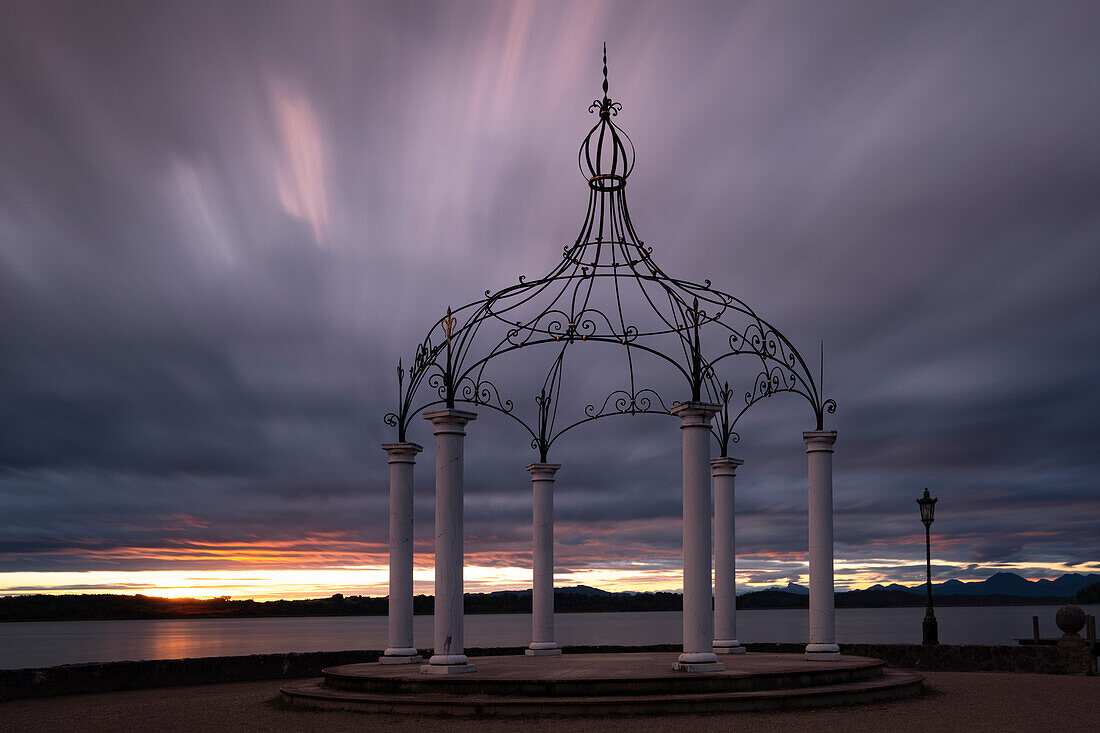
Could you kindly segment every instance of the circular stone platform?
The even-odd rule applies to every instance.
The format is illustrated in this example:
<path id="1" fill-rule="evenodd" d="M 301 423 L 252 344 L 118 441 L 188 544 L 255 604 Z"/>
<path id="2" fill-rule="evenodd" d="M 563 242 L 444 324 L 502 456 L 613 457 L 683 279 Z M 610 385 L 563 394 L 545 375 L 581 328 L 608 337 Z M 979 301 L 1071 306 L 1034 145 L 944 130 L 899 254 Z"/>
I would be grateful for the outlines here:
<path id="1" fill-rule="evenodd" d="M 513 715 L 573 715 L 706 712 L 795 708 L 897 699 L 920 694 L 923 677 L 912 673 L 885 670 L 882 660 L 850 656 L 831 662 L 808 662 L 801 655 L 751 653 L 725 659 L 726 671 L 707 673 L 685 673 L 671 670 L 677 653 L 565 654 L 559 657 L 500 656 L 471 659 L 478 671 L 461 675 L 421 675 L 419 665 L 350 664 L 324 669 L 323 678 L 290 682 L 281 687 L 282 698 L 293 705 L 393 713 L 508 716 Z"/>

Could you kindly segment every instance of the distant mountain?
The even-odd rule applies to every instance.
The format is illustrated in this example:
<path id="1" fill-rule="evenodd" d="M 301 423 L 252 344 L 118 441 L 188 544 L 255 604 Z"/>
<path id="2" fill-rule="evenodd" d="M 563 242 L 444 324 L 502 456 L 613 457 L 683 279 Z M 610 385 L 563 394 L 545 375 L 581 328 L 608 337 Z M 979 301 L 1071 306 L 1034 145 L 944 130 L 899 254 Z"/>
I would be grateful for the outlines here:
<path id="1" fill-rule="evenodd" d="M 389 608 L 387 597 L 344 596 L 338 593 L 328 598 L 267 601 L 216 599 L 170 599 L 133 595 L 31 595 L 0 597 L 0 621 L 29 621 L 226 617 L 331 616 L 384 616 Z M 955 579 L 936 585 L 936 606 L 1061 605 L 1086 586 L 1100 582 L 1100 575 L 1067 574 L 1055 580 L 1028 581 L 1012 573 L 999 573 L 984 581 L 965 583 Z M 556 613 L 600 612 L 681 611 L 684 597 L 678 592 L 613 593 L 584 585 L 555 589 Z M 837 608 L 858 608 L 923 606 L 922 587 L 908 588 L 894 584 L 890 586 L 835 593 L 835 603 Z M 519 591 L 465 594 L 464 606 L 466 614 L 531 614 L 531 589 Z M 739 608 L 808 608 L 808 589 L 790 582 L 785 588 L 764 590 L 742 595 L 737 599 Z M 414 614 L 432 614 L 435 598 L 421 594 L 413 598 Z"/>
<path id="2" fill-rule="evenodd" d="M 739 595 L 744 595 L 749 593 L 767 591 L 783 592 L 798 595 L 809 595 L 809 591 L 808 587 L 799 585 L 789 581 L 786 586 L 771 586 L 763 589 L 742 591 Z"/>
<path id="3" fill-rule="evenodd" d="M 787 608 L 808 608 L 808 595 L 792 593 L 781 590 L 762 590 L 744 594 L 737 599 L 737 606 L 739 610 Z"/>
<path id="4" fill-rule="evenodd" d="M 888 585 L 876 584 L 865 590 L 882 591 L 919 592 L 911 588 L 896 583 L 892 583 Z M 923 586 L 921 586 L 920 592 L 923 592 Z"/>
<path id="5" fill-rule="evenodd" d="M 999 572 L 985 580 L 965 582 L 953 579 L 940 583 L 932 583 L 934 595 L 1003 595 L 1025 597 L 1072 597 L 1080 590 L 1093 583 L 1100 582 L 1100 574 L 1089 574 L 1067 573 L 1053 580 L 1041 579 L 1033 582 L 1011 572 Z M 876 584 L 866 590 L 880 590 L 903 591 L 914 593 L 926 593 L 925 583 L 909 587 L 897 584 L 884 585 Z"/>
<path id="6" fill-rule="evenodd" d="M 569 593 L 590 596 L 609 596 L 613 593 L 604 590 L 584 585 L 578 585 L 573 587 L 561 588 L 556 588 L 554 593 Z"/>
<path id="7" fill-rule="evenodd" d="M 579 585 L 570 587 L 560 587 L 554 589 L 555 594 L 574 594 L 588 596 L 609 596 L 613 593 L 604 590 L 584 585 Z M 530 588 L 523 590 L 513 590 L 495 591 L 484 595 L 494 597 L 498 597 L 507 595 L 524 596 L 530 596 L 532 592 Z"/>
<path id="8" fill-rule="evenodd" d="M 957 595 L 962 596 L 1009 596 L 1023 598 L 1047 598 L 1058 597 L 1071 598 L 1080 590 L 1093 583 L 1100 582 L 1100 574 L 1065 574 L 1054 580 L 1041 579 L 1033 582 L 1011 572 L 999 572 L 982 581 L 963 581 L 952 579 L 939 583 L 933 583 L 933 593 L 937 596 Z M 555 588 L 555 595 L 570 594 L 592 597 L 598 596 L 635 595 L 632 591 L 616 593 L 584 585 Z M 911 586 L 892 583 L 887 585 L 877 584 L 863 590 L 923 594 L 927 591 L 924 583 Z M 778 592 L 808 597 L 809 591 L 807 587 L 789 581 L 785 586 L 772 586 L 756 591 L 742 591 L 741 596 L 751 592 Z M 531 595 L 531 589 L 519 590 L 495 591 L 483 595 L 491 597 L 513 596 L 526 597 Z"/>

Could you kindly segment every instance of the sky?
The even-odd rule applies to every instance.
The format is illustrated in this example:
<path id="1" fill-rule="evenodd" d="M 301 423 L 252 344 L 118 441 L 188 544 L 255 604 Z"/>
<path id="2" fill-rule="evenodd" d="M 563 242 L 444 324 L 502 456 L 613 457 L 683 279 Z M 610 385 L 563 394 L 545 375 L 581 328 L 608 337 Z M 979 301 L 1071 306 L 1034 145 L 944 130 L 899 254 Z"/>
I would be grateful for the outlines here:
<path id="1" fill-rule="evenodd" d="M 381 418 L 396 401 L 396 371 L 446 309 L 554 267 L 581 228 L 589 192 L 575 160 L 602 82 L 602 43 L 607 41 L 610 90 L 638 153 L 628 192 L 633 223 L 665 271 L 742 297 L 815 360 L 823 342 L 825 392 L 839 404 L 825 427 L 839 431 L 833 466 L 837 588 L 924 580 L 924 537 L 915 500 L 926 486 L 939 500 L 933 531 L 934 577 L 977 579 L 1005 569 L 1033 578 L 1100 571 L 1100 276 L 1100 10 L 1095 3 L 842 2 L 670 3 L 590 2 L 203 3 L 0 3 L 0 592 L 139 592 L 151 595 L 289 598 L 386 593 L 388 470 L 381 444 L 397 437 Z M 555 444 L 556 583 L 638 591 L 680 589 L 680 432 L 671 418 L 647 415 L 597 421 Z M 737 539 L 740 589 L 807 582 L 806 460 L 800 432 L 816 427 L 806 404 L 782 395 L 753 407 L 738 426 Z M 525 466 L 539 457 L 506 419 L 482 413 L 466 437 L 466 591 L 530 588 L 531 488 Z M 428 423 L 415 419 L 408 438 L 427 446 L 416 468 L 416 592 L 432 593 L 433 440 Z"/>

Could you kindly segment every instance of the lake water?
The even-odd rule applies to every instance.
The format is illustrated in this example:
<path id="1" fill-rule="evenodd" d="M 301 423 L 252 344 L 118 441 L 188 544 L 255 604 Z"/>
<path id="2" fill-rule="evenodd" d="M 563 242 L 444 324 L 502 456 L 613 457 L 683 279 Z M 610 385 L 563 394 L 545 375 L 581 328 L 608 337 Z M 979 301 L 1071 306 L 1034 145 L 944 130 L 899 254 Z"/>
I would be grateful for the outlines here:
<path id="1" fill-rule="evenodd" d="M 0 669 L 52 666 L 71 663 L 386 648 L 387 621 L 386 617 L 301 617 L 297 618 L 248 618 L 0 623 Z M 680 611 L 662 612 L 556 614 L 556 640 L 563 645 L 640 645 L 682 642 Z M 1031 616 L 1039 616 L 1042 637 L 1061 635 L 1054 625 L 1055 606 L 1015 607 L 951 607 L 936 609 L 941 643 L 994 645 L 1014 644 L 1014 637 L 1031 637 Z M 842 643 L 920 643 L 924 608 L 837 609 L 837 640 Z M 804 609 L 738 611 L 738 638 L 744 642 L 803 642 L 807 639 L 808 611 Z M 466 648 L 528 645 L 532 620 L 529 615 L 467 615 L 465 623 Z M 432 646 L 433 617 L 417 616 L 414 621 L 414 641 L 419 648 Z M 1100 616 L 1100 606 L 1081 606 L 1088 613 Z"/>

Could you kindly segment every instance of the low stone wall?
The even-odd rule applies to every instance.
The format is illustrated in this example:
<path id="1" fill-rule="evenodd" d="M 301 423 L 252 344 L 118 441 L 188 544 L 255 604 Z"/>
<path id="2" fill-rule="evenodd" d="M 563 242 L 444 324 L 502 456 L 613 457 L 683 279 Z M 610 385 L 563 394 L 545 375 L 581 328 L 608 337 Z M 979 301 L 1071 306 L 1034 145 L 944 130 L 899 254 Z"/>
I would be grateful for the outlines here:
<path id="1" fill-rule="evenodd" d="M 841 644 L 841 653 L 882 659 L 891 667 L 916 670 L 981 672 L 1010 672 L 1052 674 L 1085 674 L 1088 668 L 1087 649 L 1069 649 L 1047 646 L 922 645 L 917 644 Z M 745 645 L 749 651 L 787 653 L 800 653 L 804 648 L 803 644 L 756 643 Z"/>
<path id="2" fill-rule="evenodd" d="M 160 660 L 132 661 L 78 664 L 34 669 L 0 670 L 0 700 L 82 693 L 119 691 L 145 688 L 319 676 L 323 667 L 376 660 L 381 651 L 343 651 L 332 652 L 298 653 Z"/>
<path id="3" fill-rule="evenodd" d="M 343 664 L 373 662 L 383 653 L 379 650 L 277 654 L 78 664 L 36 669 L 0 670 L 0 700 L 161 687 L 275 679 L 289 679 L 319 676 L 322 668 Z M 1039 646 L 966 646 L 944 645 L 929 647 L 907 644 L 880 645 L 843 644 L 840 649 L 846 654 L 884 659 L 889 666 L 917 670 L 1003 672 L 1024 672 L 1054 674 L 1083 674 L 1087 667 L 1086 650 Z M 566 653 L 679 652 L 680 645 L 665 644 L 646 646 L 575 646 L 566 648 Z M 750 652 L 803 653 L 804 644 L 759 643 L 746 645 Z M 523 654 L 525 647 L 468 648 L 468 656 Z"/>

